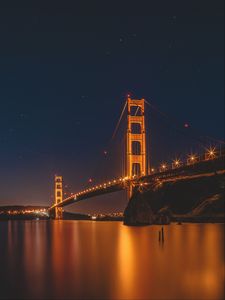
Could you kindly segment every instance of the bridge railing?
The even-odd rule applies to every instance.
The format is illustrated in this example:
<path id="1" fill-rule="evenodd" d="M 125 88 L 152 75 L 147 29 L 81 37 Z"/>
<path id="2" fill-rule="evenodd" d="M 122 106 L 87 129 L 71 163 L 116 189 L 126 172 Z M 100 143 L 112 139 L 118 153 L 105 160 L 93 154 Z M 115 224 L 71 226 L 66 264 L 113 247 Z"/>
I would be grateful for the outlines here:
<path id="1" fill-rule="evenodd" d="M 181 159 L 179 158 L 174 159 L 171 163 L 167 163 L 165 162 L 161 163 L 159 167 L 155 168 L 154 167 L 149 171 L 149 175 L 164 172 L 168 170 L 173 170 L 184 166 L 188 166 L 193 165 L 200 162 L 205 161 L 213 160 L 220 157 L 224 157 L 225 155 L 225 148 L 216 149 L 216 147 L 213 148 L 211 147 L 205 150 L 205 152 L 200 154 L 196 153 L 192 153 L 187 155 L 186 158 Z"/>

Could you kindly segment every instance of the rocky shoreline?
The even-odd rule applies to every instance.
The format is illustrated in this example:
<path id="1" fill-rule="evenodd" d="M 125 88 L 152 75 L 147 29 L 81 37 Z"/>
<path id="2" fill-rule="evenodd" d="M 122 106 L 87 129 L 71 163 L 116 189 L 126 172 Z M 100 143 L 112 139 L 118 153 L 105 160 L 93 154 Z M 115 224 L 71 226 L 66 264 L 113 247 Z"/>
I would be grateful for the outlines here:
<path id="1" fill-rule="evenodd" d="M 161 182 L 159 185 L 152 187 L 147 190 L 136 189 L 125 210 L 124 215 L 124 225 L 135 226 L 158 224 L 168 224 L 171 222 L 207 222 L 211 223 L 220 222 L 224 222 L 224 192 L 225 178 L 224 174 L 214 174 L 212 175 L 186 179 Z"/>

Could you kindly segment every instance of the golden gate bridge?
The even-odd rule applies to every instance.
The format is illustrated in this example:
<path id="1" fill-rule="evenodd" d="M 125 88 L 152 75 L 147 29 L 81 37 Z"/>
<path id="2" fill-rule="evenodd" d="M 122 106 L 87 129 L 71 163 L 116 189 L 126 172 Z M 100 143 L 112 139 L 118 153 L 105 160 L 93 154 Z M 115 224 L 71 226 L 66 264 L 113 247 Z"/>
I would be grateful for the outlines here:
<path id="1" fill-rule="evenodd" d="M 124 151 L 124 161 L 123 165 L 122 176 L 96 184 L 65 197 L 63 191 L 63 177 L 60 175 L 55 175 L 54 188 L 54 203 L 49 207 L 49 211 L 54 213 L 56 219 L 62 218 L 62 207 L 93 197 L 115 192 L 123 190 L 127 190 L 128 199 L 132 198 L 133 189 L 139 187 L 139 188 L 150 187 L 155 184 L 160 184 L 161 180 L 176 178 L 183 178 L 195 174 L 197 177 L 199 172 L 205 172 L 206 167 L 213 162 L 215 168 L 219 161 L 224 159 L 224 148 L 223 150 L 224 141 L 213 139 L 213 146 L 205 147 L 203 153 L 199 153 L 193 152 L 187 155 L 186 159 L 175 158 L 171 164 L 163 162 L 156 168 L 151 166 L 147 149 L 146 126 L 146 119 L 145 115 L 146 105 L 150 106 L 154 109 L 158 109 L 144 99 L 133 99 L 128 95 L 118 122 L 114 131 L 113 136 L 115 136 L 123 116 L 126 112 L 126 129 Z M 185 122 L 184 127 L 188 128 L 189 124 Z M 159 111 L 159 114 L 166 115 L 160 111 Z"/>

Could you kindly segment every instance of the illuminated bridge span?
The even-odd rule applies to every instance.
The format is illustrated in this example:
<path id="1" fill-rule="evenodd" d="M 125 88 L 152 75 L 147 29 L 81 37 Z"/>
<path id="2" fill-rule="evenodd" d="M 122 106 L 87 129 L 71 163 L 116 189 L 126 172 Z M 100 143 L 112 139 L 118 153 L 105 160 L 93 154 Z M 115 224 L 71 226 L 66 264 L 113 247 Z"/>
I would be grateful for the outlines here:
<path id="1" fill-rule="evenodd" d="M 113 179 L 87 188 L 76 193 L 71 193 L 71 195 L 63 199 L 63 181 L 62 176 L 55 176 L 55 202 L 49 209 L 55 211 L 55 218 L 62 218 L 62 207 L 93 197 L 123 190 L 127 190 L 128 198 L 132 197 L 133 189 L 147 187 L 158 183 L 166 178 L 181 177 L 187 176 L 194 173 L 204 172 L 207 167 L 212 165 L 212 161 L 215 166 L 221 162 L 219 161 L 224 159 L 224 151 L 221 146 L 224 142 L 220 141 L 220 147 L 211 146 L 205 149 L 204 153 L 200 154 L 192 153 L 187 156 L 185 160 L 182 160 L 178 158 L 174 159 L 171 164 L 163 163 L 157 168 L 150 167 L 150 159 L 147 155 L 146 142 L 145 104 L 149 104 L 146 100 L 142 99 L 139 100 L 128 97 L 126 101 L 119 122 L 126 110 L 127 112 L 126 140 L 125 147 L 125 176 Z M 185 127 L 189 125 L 186 123 Z M 118 123 L 116 129 L 117 131 Z"/>

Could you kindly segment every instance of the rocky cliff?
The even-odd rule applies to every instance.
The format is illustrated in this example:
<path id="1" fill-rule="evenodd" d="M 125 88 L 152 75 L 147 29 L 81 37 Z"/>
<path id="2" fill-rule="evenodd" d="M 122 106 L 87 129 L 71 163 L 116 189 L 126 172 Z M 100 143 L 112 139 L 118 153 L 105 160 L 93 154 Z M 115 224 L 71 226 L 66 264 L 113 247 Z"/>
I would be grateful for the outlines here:
<path id="1" fill-rule="evenodd" d="M 171 220 L 186 221 L 184 220 L 195 221 L 211 221 L 224 220 L 224 183 L 225 175 L 214 173 L 210 175 L 189 176 L 188 179 L 183 178 L 169 181 L 170 180 L 161 181 L 157 184 L 146 186 L 145 189 L 136 188 L 124 212 L 124 224 L 131 225 L 168 224 Z"/>

